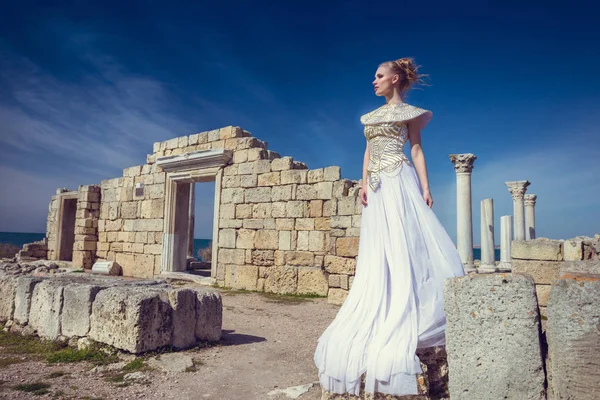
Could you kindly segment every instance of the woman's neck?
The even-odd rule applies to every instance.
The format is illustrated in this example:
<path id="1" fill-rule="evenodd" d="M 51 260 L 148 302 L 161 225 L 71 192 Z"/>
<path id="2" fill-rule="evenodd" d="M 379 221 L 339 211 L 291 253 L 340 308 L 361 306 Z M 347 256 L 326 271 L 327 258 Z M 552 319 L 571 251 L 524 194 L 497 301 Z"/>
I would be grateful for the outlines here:
<path id="1" fill-rule="evenodd" d="M 403 100 L 401 96 L 396 89 L 394 92 L 390 97 L 386 96 L 386 103 L 389 104 L 399 104 L 403 103 Z"/>

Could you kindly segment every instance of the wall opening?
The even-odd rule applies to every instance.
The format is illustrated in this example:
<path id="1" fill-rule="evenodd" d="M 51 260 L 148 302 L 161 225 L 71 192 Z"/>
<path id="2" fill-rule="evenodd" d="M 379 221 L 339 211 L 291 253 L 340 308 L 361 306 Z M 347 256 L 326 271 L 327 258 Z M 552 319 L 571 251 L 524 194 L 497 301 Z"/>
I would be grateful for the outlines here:
<path id="1" fill-rule="evenodd" d="M 192 183 L 192 194 L 190 199 L 189 238 L 188 246 L 189 244 L 187 271 L 193 274 L 207 277 L 211 277 L 212 247 L 212 242 L 214 215 L 214 206 L 215 184 L 214 182 L 198 182 Z"/>
<path id="2" fill-rule="evenodd" d="M 77 204 L 77 198 L 64 198 L 62 201 L 62 210 L 60 223 L 58 260 L 67 261 L 72 261 L 74 243 L 75 239 L 75 227 Z"/>

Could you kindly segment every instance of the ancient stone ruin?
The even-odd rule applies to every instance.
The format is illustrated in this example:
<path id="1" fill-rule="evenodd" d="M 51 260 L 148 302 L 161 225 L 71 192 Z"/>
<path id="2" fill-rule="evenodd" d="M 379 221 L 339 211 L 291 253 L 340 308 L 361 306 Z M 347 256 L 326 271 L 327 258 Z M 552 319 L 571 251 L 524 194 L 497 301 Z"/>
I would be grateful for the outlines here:
<path id="1" fill-rule="evenodd" d="M 212 255 L 210 277 L 220 286 L 285 294 L 314 294 L 328 297 L 332 303 L 342 304 L 352 282 L 357 255 L 361 208 L 358 182 L 341 178 L 340 168 L 336 166 L 311 170 L 303 163 L 269 150 L 267 144 L 239 127 L 231 126 L 177 138 L 154 144 L 153 153 L 148 155 L 145 164 L 126 168 L 121 177 L 103 181 L 100 185 L 80 186 L 75 192 L 60 188 L 50 202 L 47 226 L 47 259 L 72 261 L 73 266 L 89 269 L 98 261 L 113 261 L 119 265 L 124 276 L 148 278 L 186 272 L 193 242 L 193 203 L 195 182 L 215 182 L 215 192 Z"/>

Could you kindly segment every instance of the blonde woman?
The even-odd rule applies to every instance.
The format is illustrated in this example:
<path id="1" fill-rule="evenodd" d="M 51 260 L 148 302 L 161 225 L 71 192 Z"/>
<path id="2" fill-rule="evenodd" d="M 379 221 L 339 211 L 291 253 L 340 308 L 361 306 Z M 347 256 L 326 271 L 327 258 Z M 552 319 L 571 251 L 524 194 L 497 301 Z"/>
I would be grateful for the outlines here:
<path id="1" fill-rule="evenodd" d="M 443 284 L 445 279 L 465 275 L 459 255 L 452 241 L 432 210 L 433 200 L 429 187 L 425 158 L 421 144 L 421 133 L 432 117 L 432 112 L 405 103 L 404 99 L 409 89 L 423 78 L 411 58 L 380 63 L 373 82 L 375 94 L 385 98 L 385 104 L 361 117 L 367 144 L 364 156 L 362 186 L 360 195 L 363 206 L 358 257 L 354 281 L 347 298 L 333 321 L 318 340 L 314 357 L 322 387 L 329 392 L 359 395 L 361 377 L 365 374 L 365 392 L 398 395 L 418 394 L 416 375 L 422 372 L 416 352 L 417 348 L 445 345 L 445 314 L 443 308 Z M 403 151 L 406 141 L 410 142 L 412 163 Z"/>

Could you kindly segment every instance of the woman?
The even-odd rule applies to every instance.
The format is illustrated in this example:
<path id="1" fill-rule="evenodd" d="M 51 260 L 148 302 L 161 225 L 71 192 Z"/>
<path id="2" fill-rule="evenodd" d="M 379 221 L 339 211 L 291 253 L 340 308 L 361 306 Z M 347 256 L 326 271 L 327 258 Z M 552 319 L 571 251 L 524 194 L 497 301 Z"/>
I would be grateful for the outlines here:
<path id="1" fill-rule="evenodd" d="M 416 352 L 417 348 L 445 345 L 445 314 L 443 308 L 443 285 L 445 279 L 465 275 L 464 269 L 456 248 L 432 210 L 433 201 L 429 188 L 425 159 L 421 145 L 421 131 L 431 119 L 432 112 L 407 104 L 403 100 L 408 90 L 422 78 L 410 57 L 382 63 L 377 70 L 373 83 L 376 95 L 385 97 L 386 104 L 361 117 L 367 144 L 364 157 L 362 187 L 360 195 L 363 206 L 358 257 L 354 282 L 346 300 L 334 320 L 319 339 L 314 358 L 323 388 L 329 392 L 359 395 L 361 376 L 365 374 L 365 392 L 398 395 L 418 394 L 416 374 L 422 372 Z M 412 164 L 403 152 L 403 146 L 410 139 Z"/>

